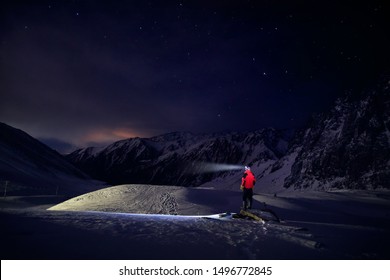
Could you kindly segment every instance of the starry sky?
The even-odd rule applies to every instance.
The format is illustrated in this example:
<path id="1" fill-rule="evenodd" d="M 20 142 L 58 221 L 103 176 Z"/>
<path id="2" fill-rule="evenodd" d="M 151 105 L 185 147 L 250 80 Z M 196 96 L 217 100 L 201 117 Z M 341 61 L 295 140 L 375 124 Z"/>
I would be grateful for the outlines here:
<path id="1" fill-rule="evenodd" d="M 302 127 L 313 113 L 326 111 L 338 97 L 347 91 L 358 92 L 372 85 L 382 75 L 388 73 L 390 57 L 389 30 L 390 13 L 386 1 L 248 1 L 86 1 L 3 1 L 0 10 L 0 121 L 21 129 L 35 137 L 64 150 L 73 146 L 79 147 L 104 144 L 128 137 L 148 137 L 175 131 L 189 131 L 195 133 L 256 130 L 266 127 L 285 129 Z"/>

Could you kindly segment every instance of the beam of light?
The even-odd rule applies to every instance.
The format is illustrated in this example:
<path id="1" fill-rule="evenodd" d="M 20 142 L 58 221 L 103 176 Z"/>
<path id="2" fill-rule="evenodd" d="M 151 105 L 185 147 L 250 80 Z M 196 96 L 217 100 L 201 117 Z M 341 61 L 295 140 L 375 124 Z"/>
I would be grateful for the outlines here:
<path id="1" fill-rule="evenodd" d="M 195 174 L 204 173 L 210 173 L 226 171 L 243 170 L 244 170 L 244 165 L 238 165 L 222 163 L 199 162 L 198 162 L 196 162 L 192 164 L 191 173 Z"/>

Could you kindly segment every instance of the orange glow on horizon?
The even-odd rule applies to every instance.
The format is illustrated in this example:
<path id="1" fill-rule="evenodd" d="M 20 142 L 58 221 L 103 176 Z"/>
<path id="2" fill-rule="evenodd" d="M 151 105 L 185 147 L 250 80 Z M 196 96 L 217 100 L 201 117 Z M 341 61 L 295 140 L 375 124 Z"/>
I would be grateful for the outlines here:
<path id="1" fill-rule="evenodd" d="M 136 134 L 125 129 L 118 128 L 120 129 L 104 129 L 88 132 L 83 138 L 82 136 L 81 142 L 88 143 L 100 143 L 104 144 L 113 142 L 125 139 L 130 138 L 140 137 L 140 135 Z"/>

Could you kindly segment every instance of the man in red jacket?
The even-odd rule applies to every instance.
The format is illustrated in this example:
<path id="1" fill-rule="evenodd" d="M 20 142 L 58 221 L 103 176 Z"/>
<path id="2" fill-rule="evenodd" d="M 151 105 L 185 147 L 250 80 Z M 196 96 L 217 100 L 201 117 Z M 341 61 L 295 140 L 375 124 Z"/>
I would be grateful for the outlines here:
<path id="1" fill-rule="evenodd" d="M 253 189 L 256 182 L 256 180 L 254 175 L 251 171 L 250 167 L 246 166 L 245 167 L 245 171 L 243 175 L 240 189 L 243 191 L 243 210 L 251 209 L 252 208 L 253 198 Z"/>

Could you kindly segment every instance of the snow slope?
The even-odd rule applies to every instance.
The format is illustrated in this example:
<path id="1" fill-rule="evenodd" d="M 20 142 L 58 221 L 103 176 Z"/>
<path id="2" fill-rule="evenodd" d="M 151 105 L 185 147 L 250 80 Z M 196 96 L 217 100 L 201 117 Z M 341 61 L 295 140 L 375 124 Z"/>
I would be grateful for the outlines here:
<path id="1" fill-rule="evenodd" d="M 3 188 L 8 180 L 7 187 L 8 195 L 17 194 L 54 194 L 59 190 L 62 194 L 69 193 L 78 194 L 90 191 L 101 187 L 101 182 L 94 181 L 88 176 L 68 162 L 64 157 L 24 132 L 0 122 L 0 182 Z"/>
<path id="2" fill-rule="evenodd" d="M 240 192 L 161 186 L 122 185 L 101 190 L 76 197 L 52 207 L 47 211 L 43 208 L 32 210 L 28 208 L 18 209 L 16 204 L 5 206 L 4 200 L 0 202 L 3 206 L 0 215 L 5 218 L 5 223 L 14 225 L 1 233 L 4 241 L 22 245 L 21 251 L 9 250 L 1 253 L 16 258 L 43 258 L 142 259 L 386 259 L 390 258 L 388 236 L 390 232 L 390 192 L 306 192 L 288 191 L 277 196 L 260 194 L 255 195 L 255 211 L 262 209 L 273 210 L 282 220 L 281 224 L 270 220 L 264 224 L 248 220 L 227 219 L 223 220 L 203 218 L 196 215 L 208 215 L 224 212 L 237 212 L 241 201 Z"/>
<path id="3" fill-rule="evenodd" d="M 389 259 L 390 209 L 390 192 L 367 191 L 311 192 L 289 191 L 276 195 L 255 194 L 255 211 L 262 209 L 274 211 L 282 220 L 281 224 L 271 220 L 264 224 L 250 220 L 232 219 L 210 219 L 196 215 L 210 215 L 222 212 L 238 212 L 241 199 L 240 192 L 161 186 L 121 185 L 100 190 L 76 197 L 58 204 L 60 197 L 56 196 L 26 197 L 12 197 L 0 198 L 0 219 L 2 226 L 0 237 L 4 244 L 0 253 L 1 259 Z"/>

